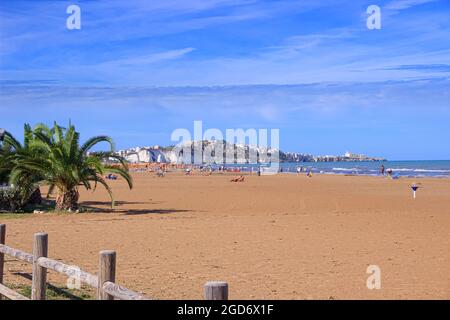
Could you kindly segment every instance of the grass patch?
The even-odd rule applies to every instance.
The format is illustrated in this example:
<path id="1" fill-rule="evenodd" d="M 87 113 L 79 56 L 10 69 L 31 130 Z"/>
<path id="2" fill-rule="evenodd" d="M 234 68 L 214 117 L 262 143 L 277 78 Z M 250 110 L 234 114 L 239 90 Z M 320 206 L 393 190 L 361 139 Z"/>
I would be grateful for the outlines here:
<path id="1" fill-rule="evenodd" d="M 62 215 L 71 214 L 92 213 L 96 213 L 104 211 L 98 208 L 87 206 L 80 206 L 78 212 L 72 211 L 73 212 L 55 210 L 55 200 L 43 199 L 42 203 L 31 206 L 26 207 L 23 211 L 12 212 L 6 211 L 0 211 L 0 218 L 9 219 L 31 217 L 34 211 L 38 211 L 43 212 L 41 214 L 45 214 Z"/>
<path id="2" fill-rule="evenodd" d="M 82 286 L 80 290 L 70 289 L 66 287 L 47 284 L 46 296 L 47 300 L 90 300 L 95 299 L 95 293 L 91 287 Z M 31 299 L 31 285 L 18 284 L 20 285 L 5 284 L 6 286 L 15 291 L 26 297 Z"/>
<path id="3" fill-rule="evenodd" d="M 8 212 L 4 213 L 0 212 L 0 218 L 3 219 L 17 219 L 30 217 L 32 215 L 29 213 L 10 213 Z"/>

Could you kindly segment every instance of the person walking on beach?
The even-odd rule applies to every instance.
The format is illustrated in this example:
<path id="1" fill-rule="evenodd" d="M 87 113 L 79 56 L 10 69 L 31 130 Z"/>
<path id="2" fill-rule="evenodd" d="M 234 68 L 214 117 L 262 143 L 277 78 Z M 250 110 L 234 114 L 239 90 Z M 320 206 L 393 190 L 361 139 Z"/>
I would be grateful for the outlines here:
<path id="1" fill-rule="evenodd" d="M 385 169 L 384 165 L 381 165 L 381 175 L 383 175 L 384 177 L 385 173 Z"/>

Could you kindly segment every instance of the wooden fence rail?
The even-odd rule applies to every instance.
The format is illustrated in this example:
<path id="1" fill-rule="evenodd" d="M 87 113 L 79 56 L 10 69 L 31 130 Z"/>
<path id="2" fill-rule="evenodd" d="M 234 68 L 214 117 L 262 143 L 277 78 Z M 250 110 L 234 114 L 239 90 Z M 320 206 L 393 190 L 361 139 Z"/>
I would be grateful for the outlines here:
<path id="1" fill-rule="evenodd" d="M 0 284 L 0 295 L 3 295 L 11 300 L 28 300 L 30 299 L 18 293 L 7 287 L 2 284 Z"/>
<path id="2" fill-rule="evenodd" d="M 53 270 L 59 273 L 64 274 L 69 277 L 76 278 L 81 282 L 89 285 L 95 288 L 98 286 L 98 278 L 97 276 L 81 270 L 78 267 L 65 264 L 59 261 L 44 257 L 42 257 L 37 260 L 39 265 L 44 268 Z"/>
<path id="3" fill-rule="evenodd" d="M 51 270 L 70 277 L 97 289 L 97 299 L 102 300 L 112 300 L 116 299 L 125 300 L 149 300 L 146 296 L 126 288 L 115 283 L 116 255 L 115 251 L 108 250 L 100 251 L 99 256 L 99 267 L 97 275 L 81 270 L 79 267 L 66 264 L 47 257 L 48 249 L 48 235 L 45 233 L 38 233 L 34 234 L 33 250 L 32 254 L 10 247 L 5 244 L 6 232 L 6 224 L 0 224 L 0 301 L 3 295 L 12 300 L 29 300 L 29 299 L 7 287 L 3 284 L 4 266 L 4 256 L 5 254 L 33 265 L 31 299 L 34 300 L 46 300 L 46 295 L 47 279 L 46 281 L 47 270 Z M 228 283 L 219 281 L 207 282 L 204 286 L 204 294 L 205 300 L 228 300 Z"/>
<path id="4" fill-rule="evenodd" d="M 31 299 L 34 300 L 45 300 L 47 283 L 46 278 L 49 269 L 73 278 L 89 285 L 97 289 L 97 298 L 103 300 L 112 300 L 116 299 L 133 300 L 147 300 L 148 298 L 141 294 L 133 291 L 114 283 L 115 279 L 115 259 L 116 255 L 115 251 L 101 251 L 100 254 L 98 275 L 91 274 L 82 270 L 78 267 L 65 264 L 47 257 L 48 249 L 48 235 L 45 233 L 37 233 L 34 235 L 33 250 L 33 255 L 5 245 L 6 231 L 6 225 L 0 223 L 0 300 L 3 296 L 13 300 L 30 300 L 7 287 L 3 284 L 4 264 L 4 258 L 5 254 L 33 265 Z"/>

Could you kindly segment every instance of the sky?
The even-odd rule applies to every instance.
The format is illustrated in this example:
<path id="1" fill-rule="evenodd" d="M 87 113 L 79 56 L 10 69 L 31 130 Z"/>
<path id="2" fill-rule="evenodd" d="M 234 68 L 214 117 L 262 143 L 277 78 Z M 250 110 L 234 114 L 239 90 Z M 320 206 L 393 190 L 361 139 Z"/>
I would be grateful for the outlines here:
<path id="1" fill-rule="evenodd" d="M 74 123 L 84 139 L 101 134 L 112 135 L 118 149 L 141 146 L 173 144 L 170 134 L 177 128 L 193 129 L 195 119 L 203 121 L 203 129 L 279 129 L 281 150 L 322 155 L 339 155 L 349 151 L 396 160 L 450 160 L 448 142 L 450 132 L 450 0 L 294 0 L 164 0 L 130 0 L 42 1 L 1 0 L 0 5 L 0 125 L 21 139 L 24 123 Z M 69 30 L 66 25 L 67 7 L 74 4 L 81 9 L 81 29 Z M 381 29 L 367 29 L 368 5 L 378 5 L 381 9 Z"/>

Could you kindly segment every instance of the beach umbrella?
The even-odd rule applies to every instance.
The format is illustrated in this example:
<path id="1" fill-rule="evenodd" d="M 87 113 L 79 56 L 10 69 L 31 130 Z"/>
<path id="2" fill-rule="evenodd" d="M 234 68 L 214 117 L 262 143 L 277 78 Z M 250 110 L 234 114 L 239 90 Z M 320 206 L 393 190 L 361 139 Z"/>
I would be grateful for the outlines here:
<path id="1" fill-rule="evenodd" d="M 415 200 L 416 196 L 416 192 L 419 187 L 418 187 L 415 183 L 411 185 L 411 189 L 413 190 L 413 197 Z"/>
<path id="2" fill-rule="evenodd" d="M 0 128 L 0 141 L 3 141 L 5 134 L 6 131 L 2 128 Z"/>

